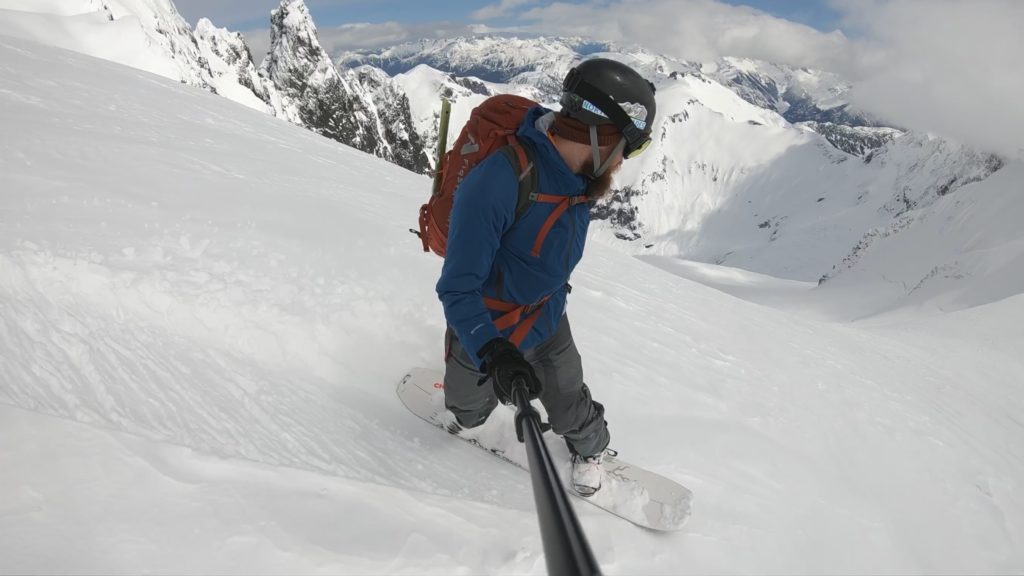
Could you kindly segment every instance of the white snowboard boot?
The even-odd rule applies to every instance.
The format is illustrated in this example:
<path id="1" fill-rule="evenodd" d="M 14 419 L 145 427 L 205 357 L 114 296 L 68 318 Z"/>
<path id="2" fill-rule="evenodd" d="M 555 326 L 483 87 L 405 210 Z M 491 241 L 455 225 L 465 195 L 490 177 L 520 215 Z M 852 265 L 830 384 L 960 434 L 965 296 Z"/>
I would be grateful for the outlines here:
<path id="1" fill-rule="evenodd" d="M 586 458 L 580 456 L 575 454 L 572 455 L 572 479 L 573 487 L 578 494 L 585 497 L 589 497 L 595 493 L 601 488 L 604 471 L 602 464 L 603 457 L 611 451 L 605 450 L 596 455 Z"/>

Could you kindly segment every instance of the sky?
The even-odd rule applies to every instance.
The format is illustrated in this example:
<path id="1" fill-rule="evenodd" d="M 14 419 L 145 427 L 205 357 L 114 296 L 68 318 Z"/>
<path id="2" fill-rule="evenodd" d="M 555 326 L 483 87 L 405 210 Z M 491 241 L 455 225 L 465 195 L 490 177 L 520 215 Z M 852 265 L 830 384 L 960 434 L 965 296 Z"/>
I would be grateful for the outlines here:
<path id="1" fill-rule="evenodd" d="M 324 26 L 339 26 L 344 24 L 398 22 L 408 24 L 439 22 L 471 24 L 481 21 L 482 11 L 501 5 L 485 0 L 444 0 L 433 2 L 422 2 L 403 0 L 307 0 L 311 13 L 318 24 Z M 209 17 L 216 25 L 237 30 L 256 29 L 267 26 L 270 11 L 279 5 L 279 0 L 177 0 L 175 4 L 184 17 L 193 25 L 200 17 Z M 804 24 L 823 31 L 831 31 L 840 24 L 839 12 L 826 0 L 728 0 L 726 4 L 753 7 L 769 14 Z M 513 15 L 528 8 L 553 4 L 553 2 L 515 1 L 503 3 L 509 7 L 508 14 L 486 19 L 489 24 L 499 26 L 515 25 Z"/>
<path id="2" fill-rule="evenodd" d="M 896 118 L 900 126 L 933 132 L 1009 156 L 1024 158 L 1024 68 L 1024 1 L 1010 0 L 485 0 L 420 1 L 396 0 L 306 0 L 324 48 L 335 55 L 345 50 L 381 48 L 424 38 L 452 37 L 483 32 L 585 36 L 596 40 L 639 45 L 655 52 L 703 63 L 724 56 L 745 57 L 839 73 L 854 84 L 851 101 L 882 118 Z M 244 32 L 255 55 L 266 53 L 269 13 L 280 0 L 175 0 L 176 6 L 190 24 L 205 15 L 217 25 Z"/>

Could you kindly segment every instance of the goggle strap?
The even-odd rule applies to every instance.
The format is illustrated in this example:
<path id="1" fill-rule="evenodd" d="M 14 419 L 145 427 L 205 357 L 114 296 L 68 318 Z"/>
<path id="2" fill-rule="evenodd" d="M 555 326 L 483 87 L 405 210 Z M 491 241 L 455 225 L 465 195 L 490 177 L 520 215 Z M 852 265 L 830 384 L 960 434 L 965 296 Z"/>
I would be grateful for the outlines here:
<path id="1" fill-rule="evenodd" d="M 620 138 L 614 149 L 611 152 L 606 160 L 594 171 L 593 178 L 597 178 L 604 174 L 608 169 L 613 159 L 624 149 L 626 142 L 625 138 Z M 599 157 L 599 151 L 595 139 L 592 139 L 592 148 L 595 158 L 594 165 L 598 167 Z"/>
<path id="2" fill-rule="evenodd" d="M 594 105 L 606 115 L 619 129 L 625 135 L 630 146 L 636 146 L 643 137 L 631 118 L 615 101 L 582 78 L 576 78 L 574 93 Z"/>

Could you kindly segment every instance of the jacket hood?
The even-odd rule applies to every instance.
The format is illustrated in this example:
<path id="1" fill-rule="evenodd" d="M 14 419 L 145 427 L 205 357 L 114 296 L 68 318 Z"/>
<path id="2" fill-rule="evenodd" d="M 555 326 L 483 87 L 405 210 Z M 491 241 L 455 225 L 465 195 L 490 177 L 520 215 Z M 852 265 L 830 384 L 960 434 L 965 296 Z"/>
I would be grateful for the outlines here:
<path id="1" fill-rule="evenodd" d="M 517 137 L 522 141 L 528 142 L 536 152 L 536 161 L 543 164 L 542 171 L 546 175 L 543 193 L 549 194 L 573 196 L 585 193 L 588 182 L 584 176 L 573 173 L 549 138 L 547 132 L 555 117 L 555 112 L 540 106 L 536 106 L 528 111 L 517 132 Z"/>

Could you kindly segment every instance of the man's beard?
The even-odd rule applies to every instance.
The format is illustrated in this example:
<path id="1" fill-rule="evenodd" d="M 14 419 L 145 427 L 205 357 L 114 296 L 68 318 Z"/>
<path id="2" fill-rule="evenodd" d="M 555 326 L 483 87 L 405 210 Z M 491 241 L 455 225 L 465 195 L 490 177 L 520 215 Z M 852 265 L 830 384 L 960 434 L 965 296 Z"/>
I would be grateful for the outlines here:
<path id="1" fill-rule="evenodd" d="M 592 158 L 588 158 L 583 164 L 581 168 L 581 173 L 589 178 L 586 195 L 590 201 L 596 201 L 602 199 L 610 192 L 614 175 L 621 167 L 621 161 L 604 172 L 601 176 L 594 178 L 591 176 L 595 170 L 594 163 Z"/>

